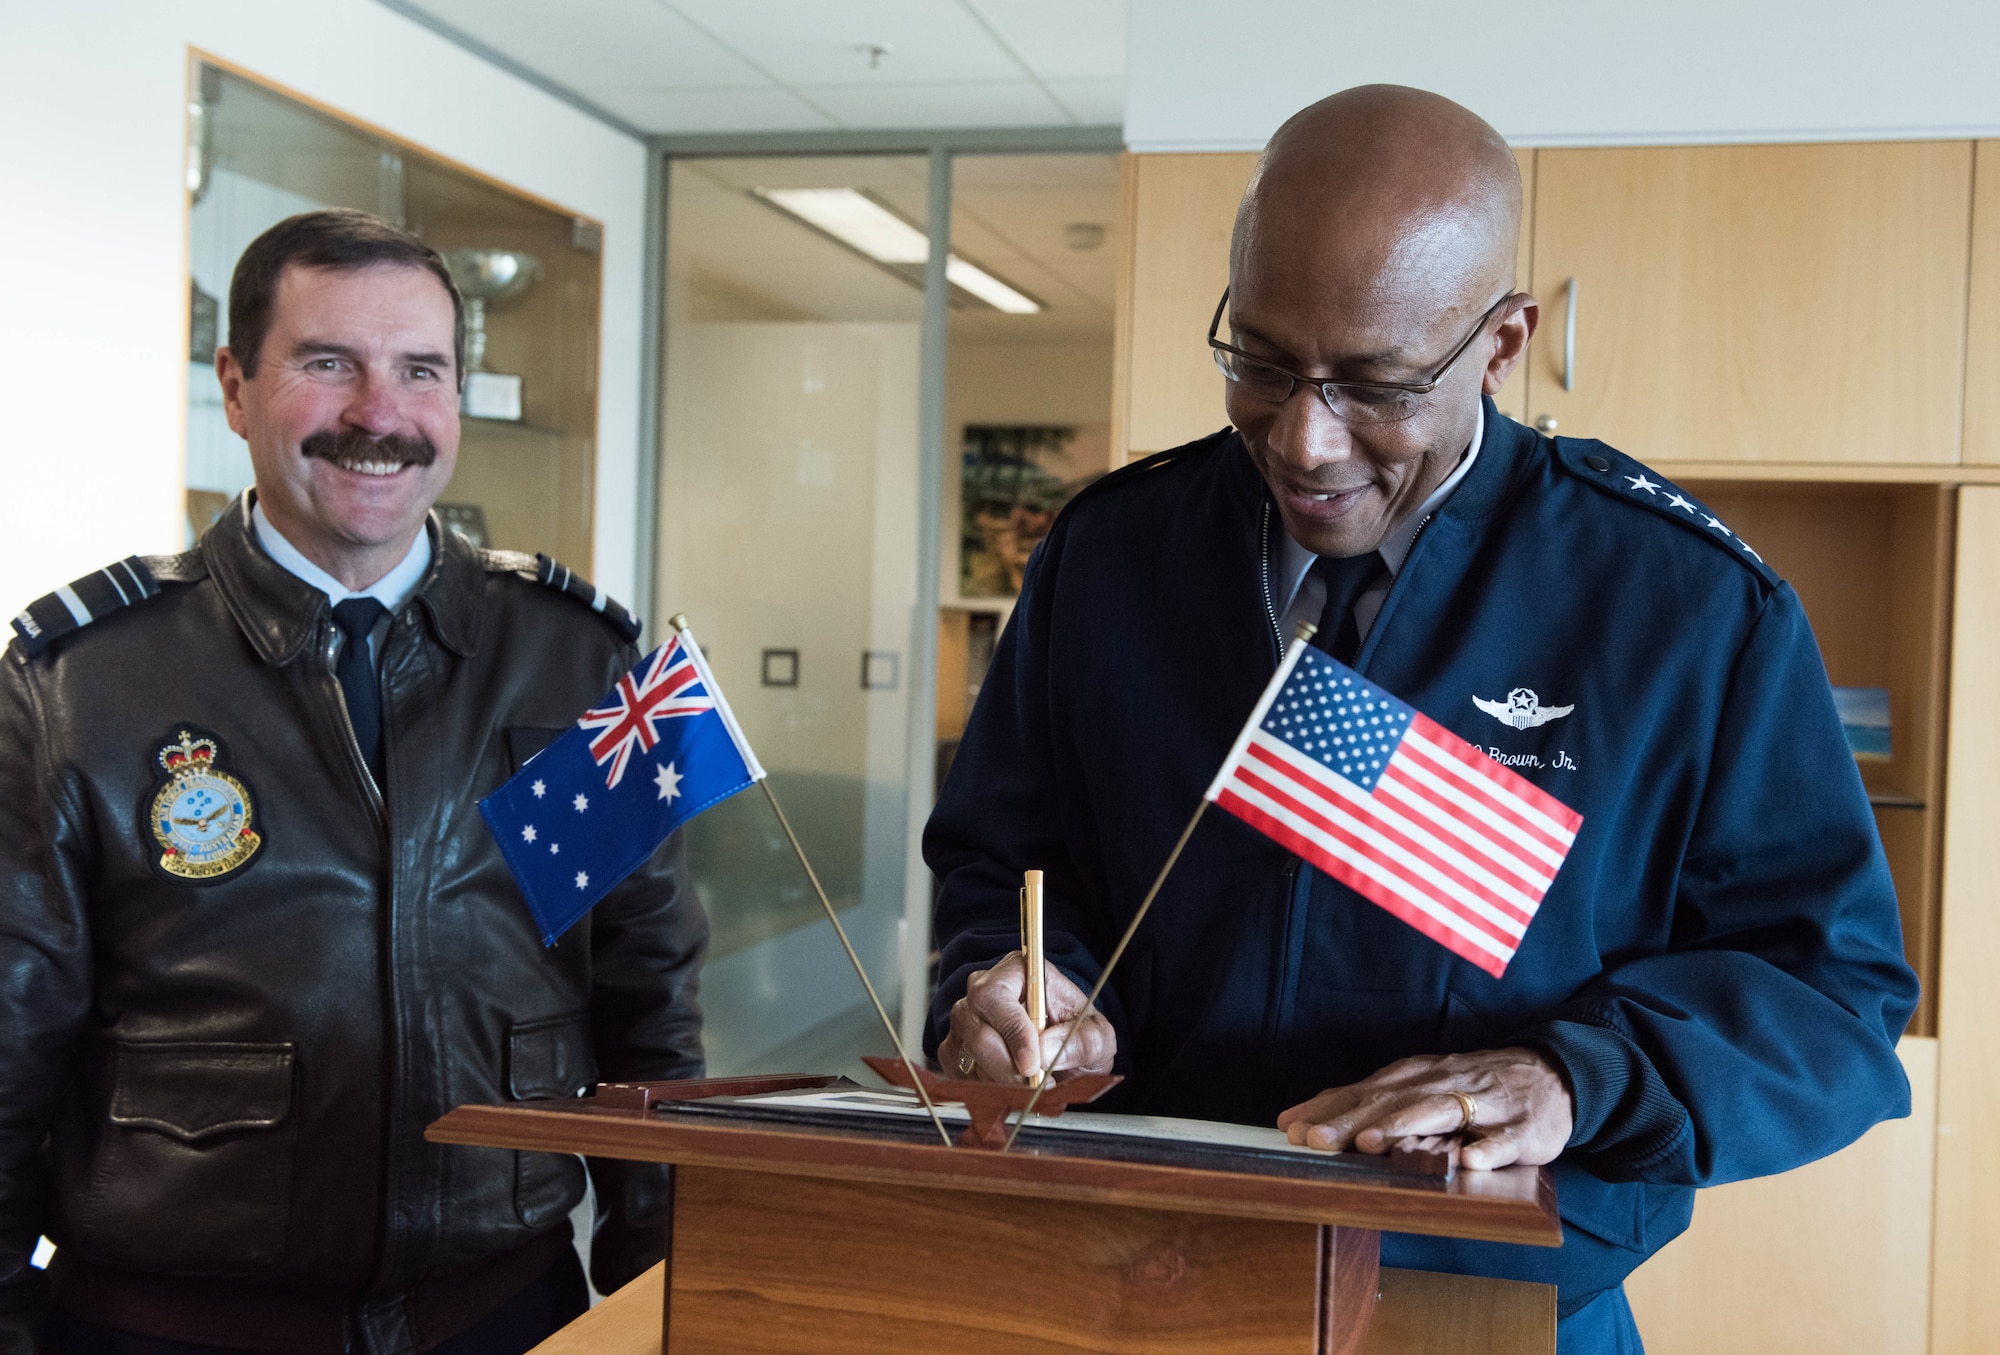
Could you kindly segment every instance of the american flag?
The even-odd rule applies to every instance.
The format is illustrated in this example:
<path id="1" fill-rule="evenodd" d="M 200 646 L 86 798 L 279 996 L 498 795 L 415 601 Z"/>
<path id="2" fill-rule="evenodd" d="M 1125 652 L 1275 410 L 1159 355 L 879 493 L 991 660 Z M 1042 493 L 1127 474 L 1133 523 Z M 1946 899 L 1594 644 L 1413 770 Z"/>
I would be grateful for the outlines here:
<path id="1" fill-rule="evenodd" d="M 590 743 L 590 754 L 600 766 L 610 762 L 606 788 L 617 788 L 635 751 L 650 752 L 659 742 L 658 722 L 668 719 L 702 714 L 716 705 L 703 685 L 694 661 L 678 634 L 637 668 L 620 679 L 603 704 L 584 713 L 577 722 L 583 729 L 597 731 Z"/>
<path id="2" fill-rule="evenodd" d="M 1213 802 L 1494 977 L 1502 976 L 1575 839 L 1582 816 L 1423 715 L 1302 640 L 1294 643 L 1206 795 Z"/>

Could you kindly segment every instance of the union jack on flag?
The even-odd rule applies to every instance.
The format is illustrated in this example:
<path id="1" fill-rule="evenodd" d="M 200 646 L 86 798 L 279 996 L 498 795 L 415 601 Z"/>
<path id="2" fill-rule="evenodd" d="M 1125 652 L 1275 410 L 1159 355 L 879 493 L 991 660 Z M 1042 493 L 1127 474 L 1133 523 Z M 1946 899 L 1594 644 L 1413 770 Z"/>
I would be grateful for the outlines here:
<path id="1" fill-rule="evenodd" d="M 1583 819 L 1575 811 L 1316 648 L 1295 640 L 1205 797 L 1494 977 L 1502 976 L 1575 840 Z"/>
<path id="2" fill-rule="evenodd" d="M 715 703 L 703 685 L 694 659 L 678 634 L 632 672 L 619 679 L 604 704 L 585 713 L 577 722 L 583 729 L 598 731 L 589 746 L 591 755 L 600 766 L 610 762 L 606 788 L 617 788 L 635 751 L 649 752 L 659 743 L 659 721 L 695 715 L 714 709 Z"/>
<path id="3" fill-rule="evenodd" d="M 545 943 L 552 944 L 600 899 L 648 860 L 672 832 L 699 813 L 765 777 L 691 634 L 684 628 L 614 685 L 613 690 L 479 805 L 502 857 L 520 888 Z"/>

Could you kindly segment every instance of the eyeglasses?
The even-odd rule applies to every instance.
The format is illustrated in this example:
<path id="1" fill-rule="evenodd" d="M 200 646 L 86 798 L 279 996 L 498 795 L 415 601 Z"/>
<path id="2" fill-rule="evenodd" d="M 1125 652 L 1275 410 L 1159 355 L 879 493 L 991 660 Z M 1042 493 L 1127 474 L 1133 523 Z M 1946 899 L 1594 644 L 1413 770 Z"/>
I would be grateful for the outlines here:
<path id="1" fill-rule="evenodd" d="M 1251 398 L 1273 404 L 1284 404 L 1301 383 L 1316 386 L 1330 410 L 1346 424 L 1371 424 L 1403 421 L 1414 415 L 1496 314 L 1522 294 L 1510 292 L 1494 303 L 1426 383 L 1327 381 L 1295 373 L 1215 338 L 1230 294 L 1226 287 L 1209 327 L 1207 339 L 1217 366 L 1236 390 Z"/>

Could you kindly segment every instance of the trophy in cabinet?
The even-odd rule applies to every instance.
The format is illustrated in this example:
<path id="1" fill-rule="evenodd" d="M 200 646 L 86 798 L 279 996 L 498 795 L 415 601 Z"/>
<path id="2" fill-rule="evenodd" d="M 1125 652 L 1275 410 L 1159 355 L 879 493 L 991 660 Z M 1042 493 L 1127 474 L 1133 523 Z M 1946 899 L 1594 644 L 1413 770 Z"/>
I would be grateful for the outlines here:
<path id="1" fill-rule="evenodd" d="M 488 306 L 503 305 L 524 295 L 541 276 L 541 264 L 534 256 L 517 251 L 463 247 L 445 253 L 445 262 L 465 302 L 467 372 L 463 398 L 463 412 L 469 416 L 517 421 L 522 417 L 522 377 L 515 375 L 486 372 L 484 365 L 487 339 L 486 324 Z"/>

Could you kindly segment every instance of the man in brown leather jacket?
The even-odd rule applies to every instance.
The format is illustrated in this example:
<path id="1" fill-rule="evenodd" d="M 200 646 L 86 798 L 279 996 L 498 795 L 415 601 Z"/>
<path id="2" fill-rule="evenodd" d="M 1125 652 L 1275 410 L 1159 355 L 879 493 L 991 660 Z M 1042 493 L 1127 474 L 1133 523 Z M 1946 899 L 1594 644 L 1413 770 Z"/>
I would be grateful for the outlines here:
<path id="1" fill-rule="evenodd" d="M 247 250 L 231 286 L 231 346 L 217 355 L 231 426 L 249 442 L 257 484 L 185 555 L 127 559 L 29 606 L 0 665 L 0 1353 L 170 1355 L 220 1351 L 522 1352 L 582 1308 L 585 1294 L 567 1216 L 585 1193 L 584 1163 L 558 1155 L 428 1145 L 423 1126 L 459 1103 L 574 1096 L 595 1080 L 698 1076 L 703 1068 L 695 984 L 708 933 L 676 840 L 547 950 L 475 806 L 637 660 L 631 619 L 547 558 L 475 549 L 428 512 L 456 461 L 463 308 L 440 259 L 412 236 L 359 213 L 322 211 L 280 223 Z M 607 1291 L 661 1257 L 664 1168 L 591 1161 L 598 1205 L 593 1277 Z M 43 1233 L 58 1245 L 45 1282 L 28 1258 Z"/>

